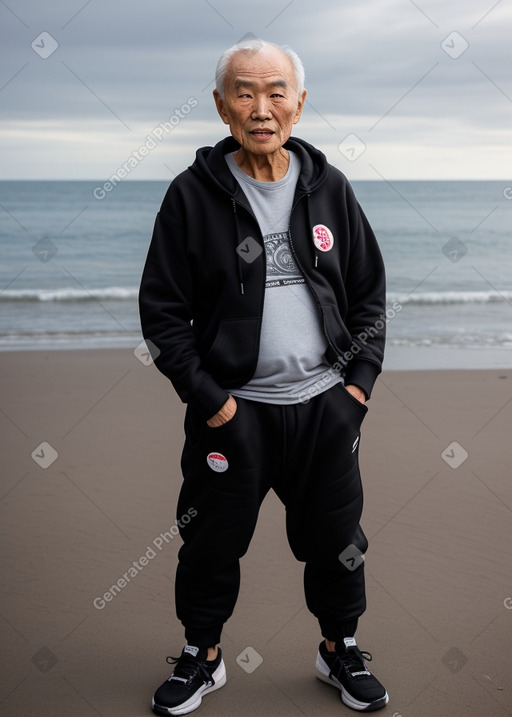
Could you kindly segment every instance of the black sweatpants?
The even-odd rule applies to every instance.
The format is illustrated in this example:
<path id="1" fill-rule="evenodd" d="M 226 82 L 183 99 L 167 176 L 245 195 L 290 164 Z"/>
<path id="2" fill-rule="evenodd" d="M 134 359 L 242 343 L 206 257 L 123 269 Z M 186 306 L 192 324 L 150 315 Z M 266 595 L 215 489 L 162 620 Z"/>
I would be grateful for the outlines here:
<path id="1" fill-rule="evenodd" d="M 323 637 L 335 641 L 353 634 L 359 616 L 366 610 L 363 555 L 368 545 L 360 524 L 363 500 L 358 458 L 360 427 L 367 409 L 339 383 L 304 404 L 277 405 L 236 398 L 238 408 L 233 418 L 221 427 L 209 428 L 200 414 L 189 405 L 185 419 L 186 438 L 181 462 L 184 479 L 177 508 L 184 544 L 180 549 L 175 588 L 177 616 L 185 627 L 185 637 L 190 645 L 209 646 L 219 643 L 223 625 L 233 613 L 241 582 L 239 560 L 246 552 L 254 532 L 261 503 L 271 487 L 286 507 L 286 525 L 289 544 L 296 558 L 305 563 L 304 583 L 307 606 L 318 619 Z M 184 515 L 193 516 L 185 525 L 181 519 Z"/>

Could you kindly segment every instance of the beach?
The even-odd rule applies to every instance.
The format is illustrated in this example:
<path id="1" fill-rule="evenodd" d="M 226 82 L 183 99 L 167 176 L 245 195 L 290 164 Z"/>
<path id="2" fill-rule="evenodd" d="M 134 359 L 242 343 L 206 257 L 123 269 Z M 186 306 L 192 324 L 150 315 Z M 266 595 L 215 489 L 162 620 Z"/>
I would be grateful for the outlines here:
<path id="1" fill-rule="evenodd" d="M 181 653 L 183 629 L 174 617 L 173 584 L 179 546 L 175 510 L 181 479 L 179 464 L 184 408 L 168 381 L 143 356 L 131 349 L 0 352 L 0 420 L 3 463 L 0 508 L 2 595 L 0 629 L 3 648 L 0 711 L 6 717 L 33 714 L 42 717 L 149 714 L 152 692 L 172 672 L 164 658 Z M 485 370 L 385 370 L 378 379 L 363 426 L 360 454 L 365 496 L 363 527 L 371 543 L 366 558 L 368 607 L 357 632 L 359 647 L 374 654 L 371 669 L 387 688 L 391 702 L 380 714 L 392 717 L 505 717 L 512 714 L 510 639 L 512 624 L 512 488 L 510 480 L 510 442 L 512 414 L 512 369 L 498 367 Z M 283 507 L 272 493 L 263 504 L 255 537 L 242 563 L 242 585 L 237 607 L 223 634 L 222 646 L 228 675 L 226 687 L 206 697 L 198 713 L 213 717 L 320 716 L 355 714 L 340 703 L 338 692 L 316 679 L 314 666 L 320 633 L 304 602 L 301 565 L 294 560 L 286 541 Z"/>

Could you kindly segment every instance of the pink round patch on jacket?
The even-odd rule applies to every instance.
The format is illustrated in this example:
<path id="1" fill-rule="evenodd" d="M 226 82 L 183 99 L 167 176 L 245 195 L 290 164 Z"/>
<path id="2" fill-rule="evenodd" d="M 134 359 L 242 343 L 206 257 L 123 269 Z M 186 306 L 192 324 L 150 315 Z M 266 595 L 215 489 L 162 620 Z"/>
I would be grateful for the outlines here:
<path id="1" fill-rule="evenodd" d="M 332 233 L 330 229 L 326 226 L 322 224 L 318 224 L 313 227 L 313 240 L 316 248 L 323 252 L 331 250 L 334 244 L 334 238 Z"/>

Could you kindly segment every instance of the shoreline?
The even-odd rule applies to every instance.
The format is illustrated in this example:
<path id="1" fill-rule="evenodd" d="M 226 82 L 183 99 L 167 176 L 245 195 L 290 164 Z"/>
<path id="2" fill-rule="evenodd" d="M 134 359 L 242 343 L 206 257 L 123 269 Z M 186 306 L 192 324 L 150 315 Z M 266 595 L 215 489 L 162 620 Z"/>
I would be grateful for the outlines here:
<path id="1" fill-rule="evenodd" d="M 512 369 L 512 347 L 478 348 L 438 346 L 387 346 L 383 366 L 383 372 L 439 371 L 448 370 L 452 371 L 479 370 L 505 370 Z M 100 346 L 96 345 L 86 346 L 32 346 L 0 347 L 0 358 L 14 354 L 19 355 L 27 354 L 33 356 L 51 354 L 58 354 L 69 355 L 83 353 L 114 353 L 119 357 L 136 353 L 141 341 L 139 337 L 123 346 Z"/>

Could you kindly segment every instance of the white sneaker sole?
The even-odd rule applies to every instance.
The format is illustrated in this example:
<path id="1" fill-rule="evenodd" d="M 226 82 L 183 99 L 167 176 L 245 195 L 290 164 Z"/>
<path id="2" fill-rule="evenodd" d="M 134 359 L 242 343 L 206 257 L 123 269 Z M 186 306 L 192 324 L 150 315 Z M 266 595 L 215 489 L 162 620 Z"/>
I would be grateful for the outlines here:
<path id="1" fill-rule="evenodd" d="M 369 703 L 356 700 L 353 696 L 349 694 L 340 682 L 335 678 L 330 676 L 330 668 L 322 657 L 318 651 L 316 661 L 316 665 L 317 677 L 324 682 L 339 689 L 341 693 L 341 698 L 344 704 L 353 709 L 358 711 L 367 712 L 379 710 L 389 702 L 389 697 L 387 693 L 378 701 Z"/>
<path id="2" fill-rule="evenodd" d="M 224 661 L 222 660 L 213 674 L 214 684 L 210 686 L 204 685 L 185 702 L 172 708 L 167 708 L 158 704 L 157 707 L 161 712 L 166 712 L 170 715 L 185 715 L 197 709 L 201 704 L 203 695 L 210 693 L 224 686 L 226 682 L 226 673 Z M 154 697 L 152 703 L 152 707 L 155 707 Z"/>

